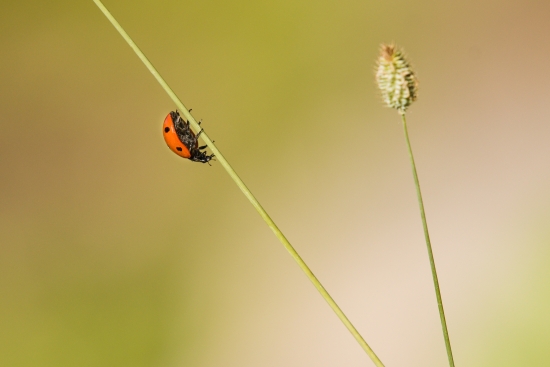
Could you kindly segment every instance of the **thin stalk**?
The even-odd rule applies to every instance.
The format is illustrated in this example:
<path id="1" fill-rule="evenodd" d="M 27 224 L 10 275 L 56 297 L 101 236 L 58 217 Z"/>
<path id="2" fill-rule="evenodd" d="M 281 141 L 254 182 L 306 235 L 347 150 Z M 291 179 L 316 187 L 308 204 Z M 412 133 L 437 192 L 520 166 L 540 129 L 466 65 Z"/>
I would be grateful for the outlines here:
<path id="1" fill-rule="evenodd" d="M 414 178 L 419 206 L 422 220 L 424 233 L 430 262 L 433 280 L 438 306 L 440 317 L 449 363 L 451 367 L 455 367 L 446 321 L 443 305 L 435 263 L 428 229 L 424 206 L 418 177 L 416 167 L 410 142 L 406 122 L 405 114 L 402 114 L 402 119 L 404 131 Z"/>
<path id="2" fill-rule="evenodd" d="M 333 299 L 283 234 L 244 183 L 204 131 L 203 130 L 201 137 L 209 148 L 214 153 L 216 158 L 248 199 L 300 267 L 341 321 L 372 360 L 377 367 L 384 367 L 383 364 Z M 130 46 L 170 97 L 181 112 L 191 124 L 195 131 L 199 131 L 200 127 L 194 118 L 147 58 L 121 26 L 101 2 L 100 0 L 93 0 L 94 2 L 117 30 Z"/>

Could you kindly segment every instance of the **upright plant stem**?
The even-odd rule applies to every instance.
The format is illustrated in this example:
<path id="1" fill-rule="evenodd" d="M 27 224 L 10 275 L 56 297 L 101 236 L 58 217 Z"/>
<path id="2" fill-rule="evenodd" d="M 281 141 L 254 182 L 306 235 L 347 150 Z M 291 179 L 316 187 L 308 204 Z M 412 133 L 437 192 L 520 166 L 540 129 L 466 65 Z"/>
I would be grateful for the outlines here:
<path id="1" fill-rule="evenodd" d="M 442 300 L 436 268 L 430 239 L 421 191 L 420 186 L 412 150 L 409 138 L 406 122 L 405 114 L 402 114 L 402 121 L 412 169 L 412 171 L 415 183 L 417 195 L 423 227 L 431 268 L 434 285 L 438 306 L 442 328 L 445 341 L 448 358 L 450 366 L 454 367 L 454 362 L 451 347 Z"/>
<path id="2" fill-rule="evenodd" d="M 296 262 L 336 314 L 341 321 L 372 360 L 377 367 L 384 367 L 383 364 L 343 312 L 312 272 L 257 200 L 236 173 L 221 153 L 203 130 L 201 137 L 214 154 L 216 158 L 228 173 L 261 216 Z M 99 8 L 130 46 L 163 88 L 190 123 L 193 128 L 197 131 L 201 128 L 194 118 L 143 53 L 111 14 L 99 0 L 93 0 Z"/>

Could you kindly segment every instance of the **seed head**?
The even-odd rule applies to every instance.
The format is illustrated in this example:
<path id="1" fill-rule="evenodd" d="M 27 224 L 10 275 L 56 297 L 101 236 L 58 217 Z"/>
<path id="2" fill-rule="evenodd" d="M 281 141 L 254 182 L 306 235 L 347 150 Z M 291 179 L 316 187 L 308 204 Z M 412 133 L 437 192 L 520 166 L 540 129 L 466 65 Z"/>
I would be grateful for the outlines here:
<path id="1" fill-rule="evenodd" d="M 376 75 L 376 80 L 384 101 L 389 107 L 397 109 L 400 114 L 404 114 L 407 108 L 416 100 L 418 83 L 416 77 L 410 67 L 408 62 L 403 54 L 402 50 L 398 50 L 394 45 L 382 45 L 380 55 L 378 59 Z"/>

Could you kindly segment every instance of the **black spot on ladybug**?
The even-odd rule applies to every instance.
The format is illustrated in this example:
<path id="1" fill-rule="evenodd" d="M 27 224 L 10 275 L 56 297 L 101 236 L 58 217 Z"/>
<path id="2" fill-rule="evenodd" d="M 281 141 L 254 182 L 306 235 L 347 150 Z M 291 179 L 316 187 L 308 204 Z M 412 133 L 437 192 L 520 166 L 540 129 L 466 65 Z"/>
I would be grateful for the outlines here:
<path id="1" fill-rule="evenodd" d="M 170 130 L 170 128 L 169 127 L 165 127 L 164 131 L 166 132 L 164 133 L 168 133 Z"/>
<path id="2" fill-rule="evenodd" d="M 182 151 L 182 148 L 181 147 L 177 147 L 175 148 L 179 151 Z"/>

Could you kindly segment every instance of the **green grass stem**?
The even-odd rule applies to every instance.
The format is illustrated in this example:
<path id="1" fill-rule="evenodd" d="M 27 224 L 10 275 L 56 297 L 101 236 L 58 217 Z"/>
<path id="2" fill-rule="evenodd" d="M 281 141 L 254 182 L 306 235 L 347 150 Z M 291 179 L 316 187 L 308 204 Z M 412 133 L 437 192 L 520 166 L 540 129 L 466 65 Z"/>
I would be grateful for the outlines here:
<path id="1" fill-rule="evenodd" d="M 206 144 L 215 155 L 216 159 L 220 163 L 267 224 L 313 284 L 341 321 L 372 360 L 376 366 L 383 367 L 383 364 L 343 312 L 312 272 L 290 243 L 244 183 L 230 165 L 205 132 L 202 132 L 201 137 Z M 151 63 L 111 14 L 99 0 L 92 0 L 99 8 L 134 51 L 173 101 L 179 110 L 191 124 L 195 131 L 199 131 L 199 125 L 180 100 Z"/>
<path id="2" fill-rule="evenodd" d="M 449 363 L 451 367 L 455 367 L 446 321 L 443 305 L 435 263 L 428 229 L 424 206 L 418 177 L 416 167 L 410 142 L 405 115 L 403 112 L 402 117 L 403 127 L 412 169 L 420 211 L 429 258 L 433 280 L 438 306 L 440 317 Z"/>

